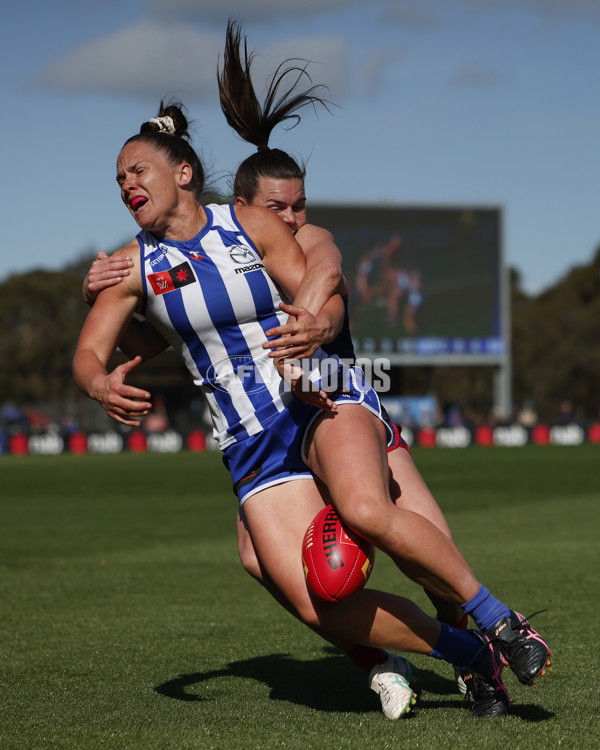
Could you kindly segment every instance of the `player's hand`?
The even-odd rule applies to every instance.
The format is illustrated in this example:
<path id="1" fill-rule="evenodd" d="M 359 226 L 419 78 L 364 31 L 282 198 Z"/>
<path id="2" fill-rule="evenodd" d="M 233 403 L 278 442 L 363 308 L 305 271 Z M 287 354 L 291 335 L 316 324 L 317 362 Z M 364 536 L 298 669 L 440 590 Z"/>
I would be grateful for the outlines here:
<path id="1" fill-rule="evenodd" d="M 142 361 L 142 357 L 138 356 L 117 367 L 111 372 L 94 383 L 93 396 L 102 406 L 109 416 L 122 424 L 130 426 L 140 426 L 140 418 L 147 415 L 152 405 L 150 400 L 151 396 L 147 391 L 126 384 L 125 379 Z"/>
<path id="2" fill-rule="evenodd" d="M 85 301 L 89 306 L 92 306 L 99 292 L 122 281 L 123 277 L 129 275 L 130 271 L 129 269 L 133 267 L 133 261 L 129 256 L 123 257 L 109 257 L 105 252 L 101 251 L 93 262 L 83 282 L 82 294 Z"/>
<path id="3" fill-rule="evenodd" d="M 309 357 L 326 341 L 330 332 L 330 323 L 326 317 L 313 315 L 306 309 L 280 302 L 279 308 L 289 315 L 288 321 L 283 325 L 270 329 L 265 334 L 271 339 L 263 344 L 263 349 L 270 349 L 269 356 L 273 358 L 291 358 L 301 359 Z"/>
<path id="4" fill-rule="evenodd" d="M 337 411 L 337 405 L 330 399 L 325 391 L 320 388 L 307 377 L 299 363 L 293 359 L 281 359 L 275 361 L 276 368 L 281 376 L 290 386 L 293 394 L 306 404 L 318 407 L 325 411 L 330 412 Z"/>

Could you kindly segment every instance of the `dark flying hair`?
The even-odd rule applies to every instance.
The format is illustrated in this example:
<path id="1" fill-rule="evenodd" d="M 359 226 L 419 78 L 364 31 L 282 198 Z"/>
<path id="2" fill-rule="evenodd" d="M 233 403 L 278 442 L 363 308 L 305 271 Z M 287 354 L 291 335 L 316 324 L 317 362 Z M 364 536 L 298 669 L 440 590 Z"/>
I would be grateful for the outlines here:
<path id="1" fill-rule="evenodd" d="M 250 70 L 253 56 L 247 49 L 247 38 L 241 34 L 241 23 L 230 19 L 227 24 L 226 39 L 222 71 L 217 70 L 217 77 L 221 108 L 228 123 L 242 139 L 255 145 L 258 150 L 239 165 L 234 182 L 234 193 L 250 202 L 256 194 L 260 178 L 265 177 L 276 179 L 304 179 L 305 171 L 291 156 L 282 150 L 269 148 L 269 137 L 275 127 L 287 121 L 293 121 L 289 128 L 295 127 L 301 119 L 297 111 L 309 103 L 314 107 L 319 104 L 328 109 L 329 102 L 316 94 L 317 90 L 327 88 L 316 84 L 304 91 L 294 94 L 303 76 L 311 80 L 306 70 L 308 62 L 303 60 L 304 66 L 292 65 L 297 59 L 288 59 L 279 65 L 270 81 L 263 106 L 258 100 L 252 82 Z M 282 90 L 283 82 L 291 76 L 296 76 L 290 88 Z"/>

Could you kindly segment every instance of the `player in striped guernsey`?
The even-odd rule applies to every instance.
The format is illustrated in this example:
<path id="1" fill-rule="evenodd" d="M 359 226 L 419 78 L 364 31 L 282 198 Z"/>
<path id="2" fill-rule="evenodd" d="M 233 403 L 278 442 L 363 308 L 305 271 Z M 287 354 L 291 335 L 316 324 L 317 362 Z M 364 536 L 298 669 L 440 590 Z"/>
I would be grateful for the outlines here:
<path id="1" fill-rule="evenodd" d="M 160 287 L 159 291 L 161 291 L 163 295 L 167 293 L 162 291 L 162 289 L 167 289 L 169 284 L 169 279 L 163 278 L 158 278 L 162 283 L 167 285 L 166 287 L 164 286 Z M 498 706 L 502 707 L 504 705 L 502 701 L 496 700 L 494 706 L 489 710 L 497 711 Z M 183 281 L 187 280 L 187 276 L 183 276 Z M 172 282 L 175 284 L 175 281 Z"/>
<path id="2" fill-rule="evenodd" d="M 144 275 L 145 316 L 183 358 L 197 385 L 203 389 L 209 404 L 216 438 L 222 451 L 234 443 L 260 433 L 294 398 L 290 390 L 282 389 L 280 379 L 262 346 L 267 331 L 284 323 L 288 316 L 278 308 L 281 298 L 271 278 L 266 274 L 262 256 L 236 217 L 232 206 L 203 206 L 207 221 L 201 232 L 189 241 L 177 242 L 171 239 L 157 240 L 151 232 L 143 230 L 137 237 L 143 253 Z"/>
<path id="3" fill-rule="evenodd" d="M 243 397 L 224 419 L 223 455 L 241 502 L 245 502 L 247 520 L 259 558 L 276 587 L 284 592 L 304 578 L 299 558 L 303 533 L 312 515 L 304 488 L 294 491 L 299 482 L 314 487 L 301 454 L 307 428 L 314 421 L 308 452 L 327 473 L 331 460 L 324 449 L 315 450 L 321 422 L 315 418 L 322 414 L 351 416 L 375 437 L 371 453 L 385 455 L 384 429 L 376 394 L 357 381 L 358 373 L 350 369 L 345 391 L 334 399 L 346 403 L 337 410 L 324 392 L 316 392 L 324 412 L 286 394 L 283 378 L 274 378 L 275 389 L 255 377 L 256 389 L 238 381 L 239 373 L 215 371 L 220 362 L 218 348 L 223 345 L 229 359 L 265 356 L 262 345 L 278 322 L 278 297 L 273 283 L 314 315 L 328 314 L 333 338 L 343 311 L 338 297 L 324 303 L 312 289 L 303 288 L 304 256 L 285 224 L 269 210 L 247 205 L 222 210 L 197 203 L 202 167 L 185 139 L 188 124 L 180 108 L 174 105 L 160 111 L 155 121 L 142 126 L 142 132 L 125 143 L 116 165 L 122 198 L 143 231 L 120 254 L 134 256 L 132 272 L 123 282 L 100 293 L 81 332 L 74 360 L 74 375 L 79 387 L 121 423 L 133 424 L 150 409 L 149 393 L 125 384 L 126 375 L 139 363 L 140 356 L 108 373 L 107 365 L 135 309 L 143 312 L 180 351 L 193 374 L 208 392 L 222 387 L 233 404 L 241 387 Z M 345 603 L 333 608 L 315 603 L 311 612 L 298 612 L 306 620 L 353 642 L 429 654 L 466 668 L 471 665 L 486 688 L 486 701 L 491 699 L 494 713 L 507 712 L 509 700 L 499 673 L 499 655 L 494 647 L 485 648 L 474 634 L 443 627 L 406 599 L 364 589 L 351 604 L 353 616 L 349 618 Z M 255 251 L 245 267 L 254 269 L 236 275 L 237 262 L 229 257 L 230 242 L 222 242 L 222 230 L 231 231 L 230 216 L 237 246 Z M 253 291 L 240 302 L 234 299 L 240 275 Z M 254 410 L 273 417 L 260 427 L 244 418 Z M 417 522 L 436 542 L 440 532 L 423 517 Z M 407 683 L 401 713 L 409 710 L 414 696 Z M 375 465 L 370 482 L 381 483 L 388 475 Z M 451 567 L 452 549 L 440 552 L 445 568 Z M 437 580 L 445 576 L 443 568 L 432 572 Z M 295 306 L 284 307 L 284 313 L 300 312 Z M 132 249 L 139 245 L 137 263 Z M 198 279 L 206 272 L 206 284 Z M 463 565 L 459 555 L 453 564 Z M 278 398 L 285 407 L 278 411 Z"/>

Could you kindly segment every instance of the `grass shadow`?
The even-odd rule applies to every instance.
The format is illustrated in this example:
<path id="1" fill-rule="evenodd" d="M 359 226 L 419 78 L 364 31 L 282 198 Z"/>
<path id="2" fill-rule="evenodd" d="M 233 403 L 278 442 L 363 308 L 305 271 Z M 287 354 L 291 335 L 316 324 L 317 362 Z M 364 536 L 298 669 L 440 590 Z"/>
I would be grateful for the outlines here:
<path id="1" fill-rule="evenodd" d="M 535 704 L 516 704 L 512 703 L 510 710 L 510 714 L 530 723 L 537 723 L 550 720 L 556 718 L 556 713 L 547 710 Z"/>
<path id="2" fill-rule="evenodd" d="M 189 702 L 203 702 L 212 700 L 208 683 L 225 678 L 241 678 L 253 680 L 270 686 L 269 700 L 284 701 L 325 712 L 340 712 L 360 714 L 380 711 L 379 698 L 368 689 L 366 675 L 359 670 L 342 654 L 331 648 L 325 648 L 326 656 L 308 661 L 295 659 L 286 654 L 270 654 L 232 662 L 222 669 L 182 674 L 155 687 L 155 692 L 170 699 Z M 433 671 L 420 669 L 412 687 L 418 695 L 417 709 L 469 709 L 469 704 L 458 693 L 454 679 L 445 677 Z M 536 723 L 552 719 L 556 715 L 535 704 L 512 704 L 509 714 L 529 723 Z M 203 696 L 201 687 L 204 683 L 208 686 Z M 404 720 L 415 718 L 412 712 Z"/>
<path id="3" fill-rule="evenodd" d="M 268 685 L 270 689 L 269 698 L 273 700 L 282 700 L 322 711 L 357 713 L 380 710 L 379 701 L 376 695 L 368 689 L 366 676 L 354 667 L 344 655 L 334 655 L 308 661 L 295 659 L 286 654 L 271 654 L 229 663 L 224 669 L 182 674 L 155 687 L 154 691 L 166 697 L 182 701 L 204 701 L 209 699 L 198 692 L 197 686 L 210 681 L 231 677 L 252 679 Z"/>

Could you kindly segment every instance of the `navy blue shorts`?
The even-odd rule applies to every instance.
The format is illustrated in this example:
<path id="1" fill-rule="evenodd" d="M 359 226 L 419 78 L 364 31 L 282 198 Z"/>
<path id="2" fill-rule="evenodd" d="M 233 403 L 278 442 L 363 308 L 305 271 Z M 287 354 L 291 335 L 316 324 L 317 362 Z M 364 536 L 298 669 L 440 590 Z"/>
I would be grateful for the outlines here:
<path id="1" fill-rule="evenodd" d="M 310 424 L 323 413 L 321 409 L 306 405 L 295 397 L 286 408 L 259 433 L 229 446 L 223 451 L 223 462 L 231 475 L 234 491 L 241 504 L 251 496 L 271 486 L 294 480 L 315 478 L 303 458 L 304 441 Z M 344 386 L 329 396 L 339 406 L 347 403 L 360 404 L 384 422 L 388 435 L 388 452 L 400 446 L 408 448 L 397 426 L 386 421 L 383 408 L 376 392 L 365 382 L 361 368 L 345 368 Z"/>

